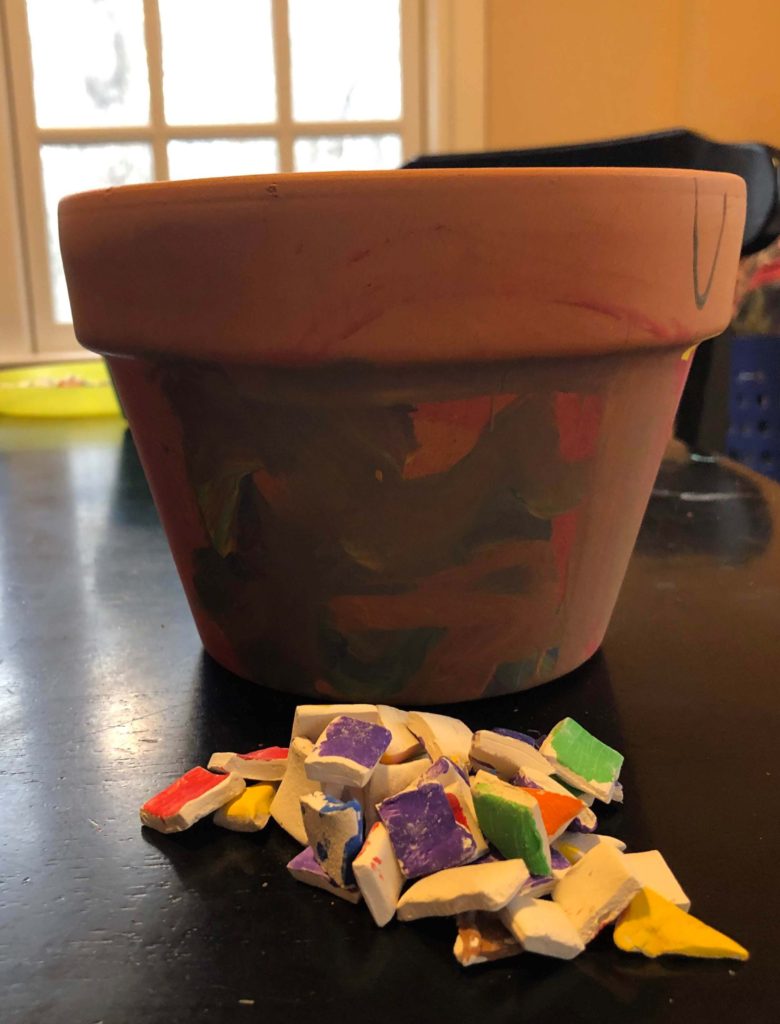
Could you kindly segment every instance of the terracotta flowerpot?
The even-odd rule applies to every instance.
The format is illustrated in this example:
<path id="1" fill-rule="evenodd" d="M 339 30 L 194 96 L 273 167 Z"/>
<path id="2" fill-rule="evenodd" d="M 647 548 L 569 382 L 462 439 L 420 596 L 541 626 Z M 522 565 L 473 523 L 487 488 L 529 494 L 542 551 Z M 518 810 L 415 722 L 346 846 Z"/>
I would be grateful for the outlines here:
<path id="1" fill-rule="evenodd" d="M 68 197 L 60 206 L 61 241 L 77 337 L 109 360 L 203 643 L 212 656 L 238 674 L 299 694 L 412 704 L 454 701 L 523 689 L 573 670 L 602 642 L 659 463 L 696 342 L 722 331 L 730 318 L 745 207 L 743 180 L 729 175 L 663 170 L 513 170 L 509 169 L 254 177 L 129 187 Z"/>

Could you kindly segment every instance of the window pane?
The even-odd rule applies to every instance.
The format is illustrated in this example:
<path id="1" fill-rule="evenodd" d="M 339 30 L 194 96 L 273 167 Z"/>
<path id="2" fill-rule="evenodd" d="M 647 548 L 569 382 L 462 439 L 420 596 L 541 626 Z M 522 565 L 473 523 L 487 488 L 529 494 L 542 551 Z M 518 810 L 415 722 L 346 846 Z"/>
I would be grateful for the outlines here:
<path id="1" fill-rule="evenodd" d="M 289 13 L 293 110 L 295 119 L 302 121 L 333 120 L 374 120 L 399 118 L 401 114 L 400 14 L 397 0 L 289 0 Z"/>
<path id="2" fill-rule="evenodd" d="M 72 127 L 117 126 L 147 124 L 149 117 L 149 97 L 142 0 L 26 0 L 32 53 L 36 117 L 40 127 Z"/>
<path id="3" fill-rule="evenodd" d="M 57 225 L 57 206 L 60 199 L 65 195 L 85 190 L 152 181 L 153 165 L 151 149 L 146 144 L 132 143 L 128 144 L 72 145 L 47 145 L 40 147 L 46 214 L 50 277 L 54 318 L 59 324 L 72 321 L 59 248 Z"/>
<path id="4" fill-rule="evenodd" d="M 294 155 L 295 171 L 365 170 L 397 168 L 401 162 L 401 141 L 398 135 L 378 136 L 325 136 L 297 139 L 294 144 Z"/>
<path id="5" fill-rule="evenodd" d="M 168 143 L 169 176 L 173 179 L 197 178 L 274 173 L 278 170 L 278 153 L 276 141 L 269 139 L 211 139 L 207 140 L 175 140 Z"/>
<path id="6" fill-rule="evenodd" d="M 270 0 L 159 0 L 163 55 L 163 88 L 166 121 L 171 125 L 271 122 L 276 118 L 276 97 Z"/>

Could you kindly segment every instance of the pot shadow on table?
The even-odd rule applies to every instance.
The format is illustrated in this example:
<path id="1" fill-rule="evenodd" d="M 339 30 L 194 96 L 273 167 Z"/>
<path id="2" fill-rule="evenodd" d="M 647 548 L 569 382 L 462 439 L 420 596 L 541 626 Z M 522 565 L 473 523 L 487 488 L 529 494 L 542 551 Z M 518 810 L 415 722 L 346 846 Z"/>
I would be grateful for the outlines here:
<path id="1" fill-rule="evenodd" d="M 432 919 L 377 930 L 364 906 L 353 906 L 291 880 L 284 867 L 300 847 L 271 822 L 263 833 L 248 836 L 225 832 L 203 821 L 188 832 L 168 837 L 144 829 L 144 839 L 170 863 L 187 893 L 182 913 L 209 924 L 191 932 L 187 943 L 202 942 L 204 949 L 193 957 L 213 956 L 218 941 L 234 949 L 247 943 L 240 921 L 252 920 L 252 949 L 265 951 L 252 970 L 278 985 L 292 970 L 285 958 L 294 948 L 297 973 L 307 977 L 307 991 L 317 990 L 317 998 L 332 1001 L 354 995 L 392 998 L 393 986 L 423 982 L 452 985 L 464 973 L 451 956 L 455 933 L 453 921 Z M 487 998 L 497 1019 L 519 1010 L 543 1020 L 582 1000 L 602 1002 L 606 1020 L 612 1009 L 647 1001 L 646 984 L 687 971 L 685 966 L 630 961 L 612 947 L 611 930 L 575 962 L 565 963 L 529 955 L 468 969 L 463 1012 L 476 1013 Z M 191 713 L 191 761 L 203 764 L 214 749 L 248 749 L 257 744 L 286 742 L 297 699 L 237 678 L 204 654 L 198 667 Z M 600 651 L 589 662 L 563 679 L 523 693 L 432 709 L 461 717 L 474 729 L 497 725 L 542 731 L 570 713 L 620 750 L 626 741 L 614 701 L 607 660 Z M 601 831 L 627 837 L 634 848 L 642 848 L 644 828 L 641 804 L 630 799 L 625 807 L 613 806 L 601 811 Z M 226 966 L 232 988 L 246 987 L 239 956 Z M 636 789 L 629 763 L 623 777 L 628 795 Z M 328 935 L 327 956 L 323 962 L 321 936 Z M 663 987 L 649 997 L 660 1000 Z"/>
<path id="2" fill-rule="evenodd" d="M 525 691 L 467 702 L 426 706 L 419 709 L 461 718 L 474 730 L 499 726 L 544 732 L 566 715 L 580 713 L 598 720 L 602 739 L 620 749 L 623 734 L 614 701 L 607 660 L 599 650 L 590 660 L 573 672 L 557 680 Z M 239 749 L 218 744 L 284 743 L 288 740 L 295 706 L 313 699 L 284 693 L 243 679 L 226 670 L 204 652 L 199 665 L 193 688 L 196 694 L 192 715 L 198 741 L 204 752 L 219 749 Z"/>
<path id="3" fill-rule="evenodd" d="M 159 528 L 159 517 L 149 487 L 130 429 L 127 427 L 118 445 L 117 466 L 111 491 L 110 504 L 110 516 L 113 526 L 149 527 Z"/>

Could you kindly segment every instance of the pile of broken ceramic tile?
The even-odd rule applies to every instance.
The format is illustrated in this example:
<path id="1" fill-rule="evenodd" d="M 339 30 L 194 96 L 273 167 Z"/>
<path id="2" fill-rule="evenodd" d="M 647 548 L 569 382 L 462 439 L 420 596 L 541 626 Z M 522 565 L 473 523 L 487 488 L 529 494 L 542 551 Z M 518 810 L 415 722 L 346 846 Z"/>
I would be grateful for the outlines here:
<path id="1" fill-rule="evenodd" d="M 462 721 L 448 716 L 379 705 L 301 705 L 296 710 L 289 747 L 269 747 L 247 753 L 214 753 L 207 768 L 195 767 L 141 807 L 141 822 L 162 832 L 178 832 L 213 812 L 215 824 L 241 831 L 258 831 L 272 818 L 305 848 L 287 866 L 293 878 L 356 904 L 363 900 L 377 925 L 436 916 L 454 917 L 457 929 L 453 955 L 464 967 L 527 952 L 564 959 L 575 958 L 606 925 L 614 922 L 614 943 L 625 952 L 747 959 L 746 949 L 689 914 L 690 901 L 659 851 L 626 852 L 623 841 L 600 833 L 592 804 L 623 801 L 619 777 L 624 757 L 568 717 L 539 738 L 502 727 L 473 733 Z"/>

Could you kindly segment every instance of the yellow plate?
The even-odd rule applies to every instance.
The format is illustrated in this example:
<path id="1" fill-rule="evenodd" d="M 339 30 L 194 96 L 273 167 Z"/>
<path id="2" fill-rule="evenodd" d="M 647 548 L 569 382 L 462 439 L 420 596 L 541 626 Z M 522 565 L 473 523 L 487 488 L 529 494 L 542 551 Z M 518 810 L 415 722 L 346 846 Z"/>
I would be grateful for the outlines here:
<path id="1" fill-rule="evenodd" d="M 101 360 L 28 366 L 0 371 L 0 415 L 21 417 L 44 418 L 117 416 L 121 413 L 105 363 Z"/>

